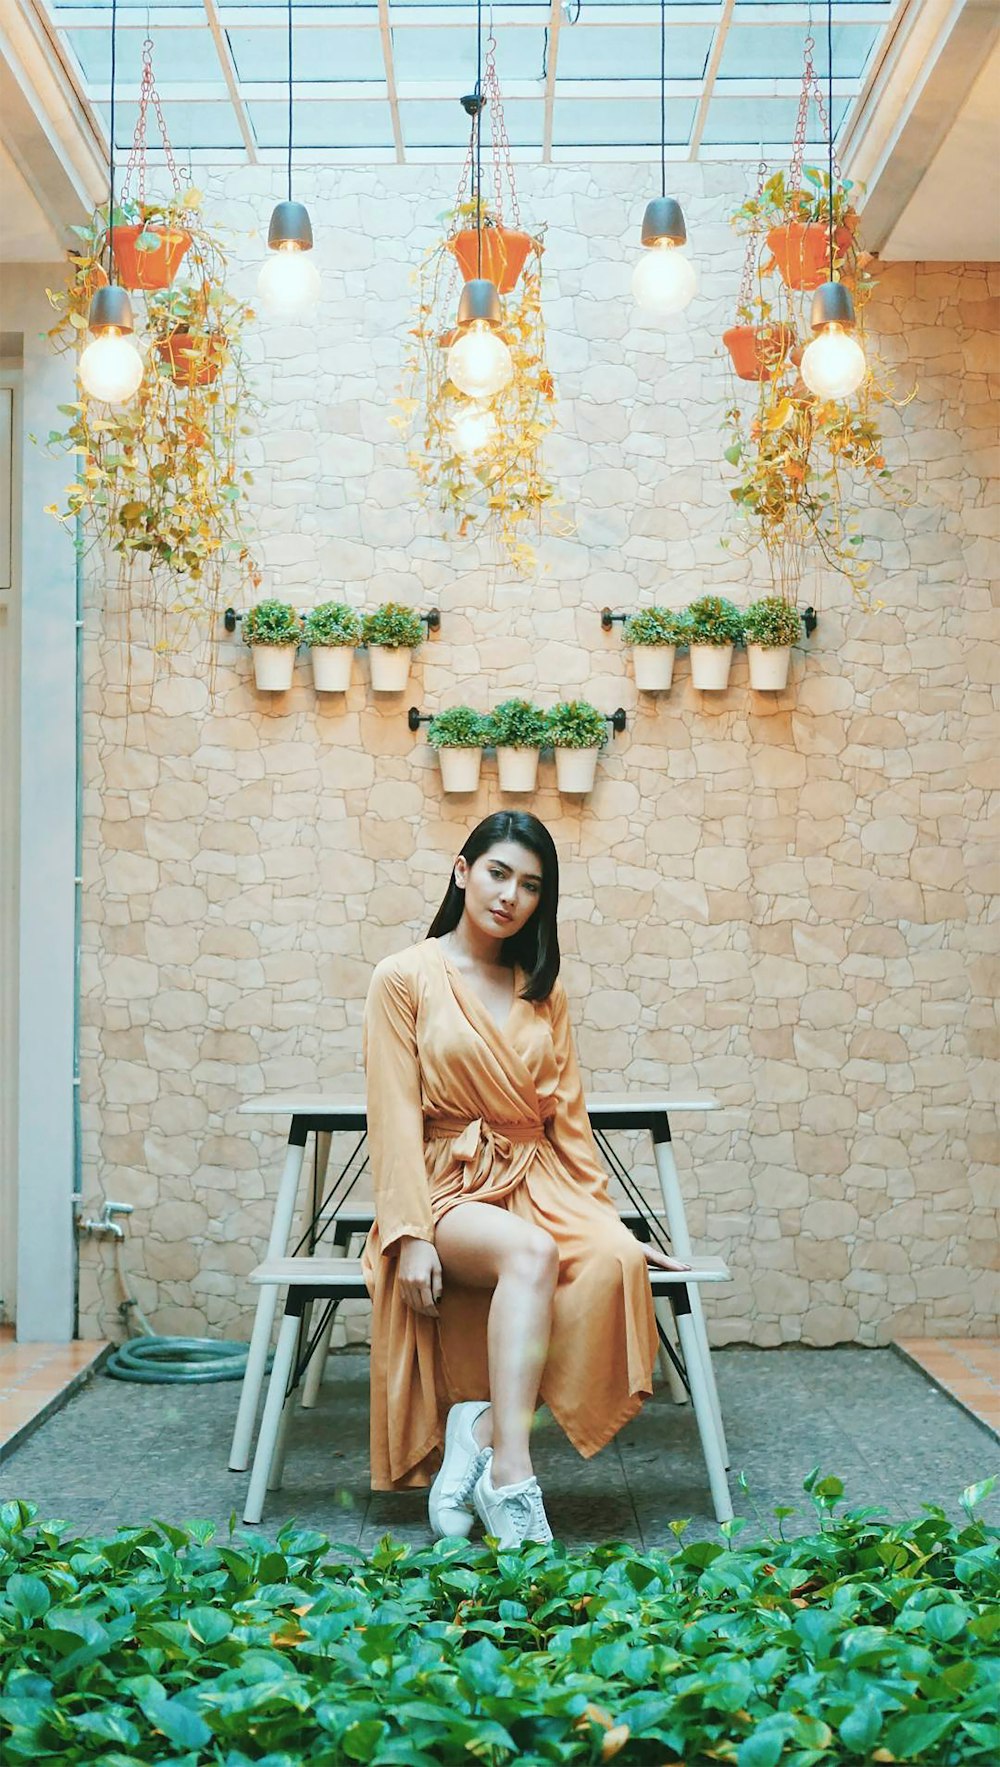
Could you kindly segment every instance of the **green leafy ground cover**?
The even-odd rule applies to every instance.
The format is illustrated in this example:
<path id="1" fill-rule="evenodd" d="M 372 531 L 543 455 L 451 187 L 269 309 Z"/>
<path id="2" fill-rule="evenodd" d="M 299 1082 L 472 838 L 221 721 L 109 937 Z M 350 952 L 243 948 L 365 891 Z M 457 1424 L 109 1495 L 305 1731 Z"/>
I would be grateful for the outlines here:
<path id="1" fill-rule="evenodd" d="M 29 1504 L 0 1505 L 0 1755 L 6 1763 L 268 1767 L 374 1762 L 419 1767 L 603 1762 L 768 1767 L 871 1762 L 984 1763 L 996 1760 L 998 1538 L 974 1513 L 993 1481 L 964 1493 L 965 1523 L 957 1529 L 936 1506 L 906 1524 L 888 1524 L 869 1508 L 837 1513 L 840 1481 L 810 1476 L 818 1524 L 808 1537 L 782 1538 L 787 1510 L 778 1510 L 778 1534 L 741 1545 L 741 1522 L 727 1525 L 719 1541 L 685 1544 L 681 1522 L 673 1550 L 641 1552 L 619 1542 L 572 1554 L 556 1545 L 506 1553 L 454 1541 L 416 1550 L 387 1538 L 370 1558 L 290 1523 L 273 1543 L 213 1537 L 213 1524 L 148 1524 L 103 1540 L 68 1536 L 62 1523 L 38 1523 Z"/>

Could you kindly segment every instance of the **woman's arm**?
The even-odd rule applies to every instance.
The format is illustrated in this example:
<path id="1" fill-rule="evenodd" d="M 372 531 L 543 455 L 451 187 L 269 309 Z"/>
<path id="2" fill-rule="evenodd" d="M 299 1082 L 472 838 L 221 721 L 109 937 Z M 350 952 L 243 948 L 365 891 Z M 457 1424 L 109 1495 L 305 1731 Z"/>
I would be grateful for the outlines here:
<path id="1" fill-rule="evenodd" d="M 380 1240 L 383 1253 L 403 1238 L 433 1241 L 434 1231 L 424 1153 L 424 1133 L 415 1006 L 405 979 L 391 965 L 391 961 L 376 966 L 364 1008 L 363 1053 L 366 1075 L 368 1136 Z"/>

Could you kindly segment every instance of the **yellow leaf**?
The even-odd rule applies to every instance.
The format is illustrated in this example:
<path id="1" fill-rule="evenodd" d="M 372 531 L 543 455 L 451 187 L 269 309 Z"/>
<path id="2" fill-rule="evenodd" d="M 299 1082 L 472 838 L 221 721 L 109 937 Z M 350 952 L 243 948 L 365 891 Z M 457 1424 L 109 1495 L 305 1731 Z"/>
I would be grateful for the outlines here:
<path id="1" fill-rule="evenodd" d="M 770 432 L 774 432 L 783 427 L 792 415 L 794 408 L 790 398 L 786 397 L 779 401 L 774 411 L 769 414 L 765 421 L 764 428 Z"/>
<path id="2" fill-rule="evenodd" d="M 612 1759 L 624 1746 L 630 1735 L 630 1730 L 628 1724 L 622 1724 L 608 1730 L 603 1740 L 600 1756 L 602 1762 Z"/>

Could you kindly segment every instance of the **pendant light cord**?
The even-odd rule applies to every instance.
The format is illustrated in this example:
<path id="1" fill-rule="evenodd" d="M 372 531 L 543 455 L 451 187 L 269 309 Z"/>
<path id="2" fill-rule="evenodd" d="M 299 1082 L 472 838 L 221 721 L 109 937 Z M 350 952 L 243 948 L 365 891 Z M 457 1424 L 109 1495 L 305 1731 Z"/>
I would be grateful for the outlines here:
<path id="1" fill-rule="evenodd" d="M 287 17 L 288 104 L 287 135 L 287 196 L 289 203 L 292 199 L 293 119 L 293 11 L 292 0 L 288 0 Z"/>
<path id="2" fill-rule="evenodd" d="M 661 146 L 661 196 L 666 197 L 665 147 L 666 123 L 666 99 L 665 94 L 666 72 L 665 19 L 665 0 L 660 0 L 660 124 Z"/>
<path id="3" fill-rule="evenodd" d="M 116 85 L 117 9 L 117 0 L 112 0 L 111 33 L 110 150 L 110 181 L 108 227 L 108 249 L 109 285 L 113 285 L 115 280 L 114 242 L 115 174 Z"/>
<path id="4" fill-rule="evenodd" d="M 828 65 L 827 74 L 828 96 L 828 109 L 827 124 L 829 151 L 828 164 L 828 221 L 829 277 L 831 283 L 835 280 L 834 269 L 834 131 L 833 108 L 833 43 L 832 20 L 832 0 L 828 0 L 827 9 L 827 43 Z"/>
<path id="5" fill-rule="evenodd" d="M 481 134 L 482 108 L 482 0 L 477 0 L 477 71 L 475 92 L 478 103 L 475 121 L 476 139 L 476 203 L 477 225 L 477 277 L 482 278 L 482 209 L 481 186 Z"/>

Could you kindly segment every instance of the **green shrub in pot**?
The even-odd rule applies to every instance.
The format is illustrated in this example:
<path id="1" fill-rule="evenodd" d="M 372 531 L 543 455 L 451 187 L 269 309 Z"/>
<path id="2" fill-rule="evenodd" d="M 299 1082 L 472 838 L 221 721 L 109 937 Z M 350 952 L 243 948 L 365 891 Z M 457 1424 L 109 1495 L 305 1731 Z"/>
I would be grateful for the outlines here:
<path id="1" fill-rule="evenodd" d="M 251 649 L 256 687 L 263 691 L 285 691 L 291 686 L 297 648 L 302 638 L 302 626 L 293 606 L 275 599 L 266 599 L 252 606 L 244 616 L 242 623 L 242 639 Z"/>
<path id="2" fill-rule="evenodd" d="M 317 691 L 346 692 L 350 686 L 355 650 L 361 639 L 361 621 L 357 612 L 346 603 L 326 602 L 316 606 L 304 616 L 303 642 L 310 650 L 314 681 Z"/>
<path id="3" fill-rule="evenodd" d="M 424 640 L 423 622 L 413 610 L 398 602 L 387 602 L 363 617 L 362 638 L 369 651 L 372 686 L 377 691 L 402 691 L 408 680 L 412 651 Z"/>
<path id="4" fill-rule="evenodd" d="M 319 604 L 305 614 L 303 625 L 303 643 L 309 648 L 342 647 L 355 647 L 361 642 L 362 622 L 356 610 L 346 604 L 332 601 Z"/>
<path id="5" fill-rule="evenodd" d="M 688 624 L 684 612 L 653 606 L 638 610 L 625 621 L 623 633 L 624 642 L 633 647 L 633 670 L 637 687 L 644 691 L 665 691 L 671 686 L 677 648 L 688 642 Z"/>
<path id="6" fill-rule="evenodd" d="M 540 749 L 549 742 L 547 715 L 541 708 L 526 699 L 512 699 L 499 704 L 490 715 L 490 739 L 496 748 L 501 790 L 513 792 L 532 791 L 536 785 Z"/>
<path id="7" fill-rule="evenodd" d="M 608 740 L 607 719 L 597 708 L 583 700 L 560 702 L 549 711 L 546 718 L 548 739 L 555 750 L 558 788 L 562 791 L 582 794 L 593 788 L 598 755 Z"/>
<path id="8" fill-rule="evenodd" d="M 790 662 L 791 646 L 797 642 L 801 634 L 801 618 L 796 608 L 778 596 L 770 596 L 751 604 L 744 613 L 744 626 L 751 688 L 760 691 L 781 691 L 787 684 Z"/>
<path id="9" fill-rule="evenodd" d="M 441 770 L 443 787 L 446 792 L 471 792 L 478 787 L 483 749 L 490 740 L 490 727 L 488 717 L 468 706 L 457 706 L 443 710 L 432 717 L 428 729 L 428 741 L 437 751 Z"/>
<path id="10" fill-rule="evenodd" d="M 690 651 L 692 684 L 697 688 L 705 690 L 721 690 L 727 685 L 734 645 L 741 640 L 743 632 L 742 614 L 734 604 L 722 597 L 709 595 L 696 600 L 687 609 L 688 642 Z"/>

